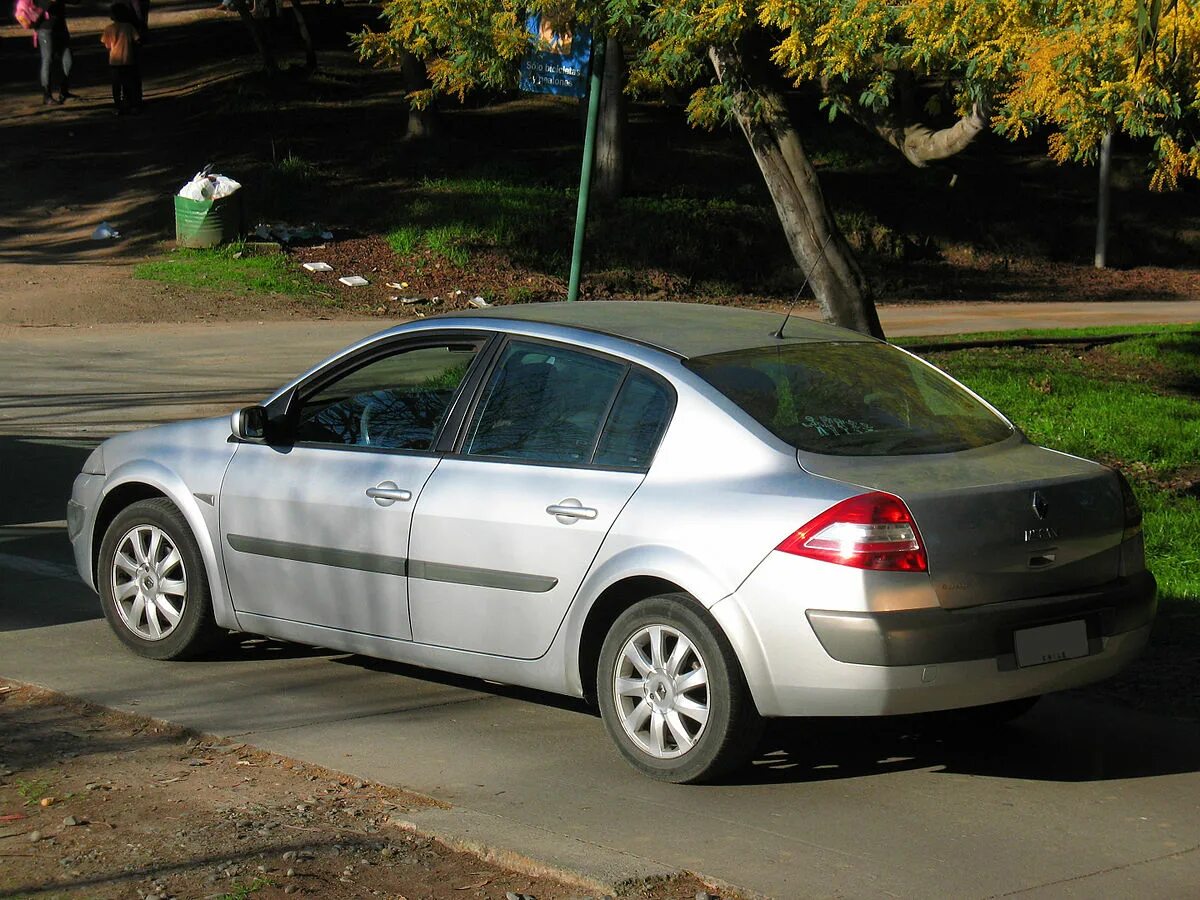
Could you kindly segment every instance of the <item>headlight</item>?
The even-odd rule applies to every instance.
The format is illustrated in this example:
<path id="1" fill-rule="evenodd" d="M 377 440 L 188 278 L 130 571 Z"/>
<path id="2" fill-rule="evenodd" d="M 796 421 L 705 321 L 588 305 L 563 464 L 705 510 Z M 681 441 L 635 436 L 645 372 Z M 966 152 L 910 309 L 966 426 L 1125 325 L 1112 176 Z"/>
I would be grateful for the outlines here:
<path id="1" fill-rule="evenodd" d="M 89 455 L 82 467 L 82 472 L 86 474 L 101 475 L 105 475 L 105 467 L 103 455 L 103 445 L 100 445 Z"/>

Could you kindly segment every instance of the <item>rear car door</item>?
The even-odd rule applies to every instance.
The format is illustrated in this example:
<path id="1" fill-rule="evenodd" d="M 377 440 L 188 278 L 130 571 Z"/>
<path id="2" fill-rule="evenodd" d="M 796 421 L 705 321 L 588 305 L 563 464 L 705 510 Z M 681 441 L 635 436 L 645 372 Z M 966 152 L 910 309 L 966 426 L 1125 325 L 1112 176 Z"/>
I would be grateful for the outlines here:
<path id="1" fill-rule="evenodd" d="M 410 552 L 409 589 L 414 641 L 517 658 L 537 658 L 549 647 L 573 597 L 615 519 L 642 481 L 673 408 L 673 392 L 663 380 L 626 362 L 577 348 L 513 338 L 500 352 L 464 431 L 459 454 L 445 458 L 429 481 L 416 507 Z"/>
<path id="2" fill-rule="evenodd" d="M 290 402 L 284 432 L 291 439 L 278 446 L 243 443 L 238 448 L 223 480 L 220 521 L 223 557 L 232 598 L 239 615 L 288 620 L 392 638 L 411 639 L 405 569 L 414 504 L 441 458 L 433 448 L 484 338 L 477 336 L 432 336 L 371 351 L 304 385 Z"/>

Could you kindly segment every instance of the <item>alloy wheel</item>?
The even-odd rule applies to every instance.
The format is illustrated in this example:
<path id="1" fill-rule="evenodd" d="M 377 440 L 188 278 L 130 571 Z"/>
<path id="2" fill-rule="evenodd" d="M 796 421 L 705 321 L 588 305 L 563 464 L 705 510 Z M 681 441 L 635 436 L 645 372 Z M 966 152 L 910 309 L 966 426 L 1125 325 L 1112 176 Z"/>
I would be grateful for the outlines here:
<path id="1" fill-rule="evenodd" d="M 187 596 L 187 575 L 180 552 L 168 534 L 156 525 L 140 524 L 129 530 L 119 541 L 114 555 L 110 574 L 112 593 L 118 615 L 130 632 L 143 640 L 158 641 L 167 637 L 176 629 L 182 618 Z"/>
<path id="2" fill-rule="evenodd" d="M 693 748 L 705 730 L 710 714 L 707 666 L 696 645 L 678 630 L 667 625 L 653 624 L 639 629 L 626 642 L 617 660 L 612 687 L 615 706 L 624 731 L 641 750 L 657 759 L 679 758 Z"/>

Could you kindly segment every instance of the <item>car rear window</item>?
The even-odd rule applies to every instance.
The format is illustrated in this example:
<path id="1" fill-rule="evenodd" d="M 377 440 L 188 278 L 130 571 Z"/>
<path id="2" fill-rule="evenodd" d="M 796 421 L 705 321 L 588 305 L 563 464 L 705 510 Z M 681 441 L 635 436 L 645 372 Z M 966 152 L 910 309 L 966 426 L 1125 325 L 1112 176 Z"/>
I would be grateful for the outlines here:
<path id="1" fill-rule="evenodd" d="M 875 456 L 954 452 L 992 444 L 1012 435 L 1011 427 L 978 400 L 939 371 L 887 344 L 868 342 L 822 342 L 772 346 L 692 358 L 686 364 L 774 434 L 800 450 L 822 454 Z"/>

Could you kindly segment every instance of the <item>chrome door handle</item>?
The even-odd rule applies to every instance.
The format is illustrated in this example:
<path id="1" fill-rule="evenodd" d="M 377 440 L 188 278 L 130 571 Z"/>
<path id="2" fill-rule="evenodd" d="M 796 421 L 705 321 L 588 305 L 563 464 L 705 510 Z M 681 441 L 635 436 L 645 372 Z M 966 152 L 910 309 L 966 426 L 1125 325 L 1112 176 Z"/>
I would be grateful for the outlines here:
<path id="1" fill-rule="evenodd" d="M 406 502 L 411 500 L 412 496 L 411 491 L 399 488 L 393 481 L 383 481 L 377 486 L 366 489 L 366 495 L 374 500 L 377 505 L 387 507 L 398 501 Z"/>
<path id="2" fill-rule="evenodd" d="M 581 502 L 574 498 L 566 498 L 558 504 L 551 505 L 546 508 L 547 513 L 556 517 L 561 524 L 571 524 L 578 519 L 594 520 L 599 513 L 596 509 L 582 506 Z"/>

